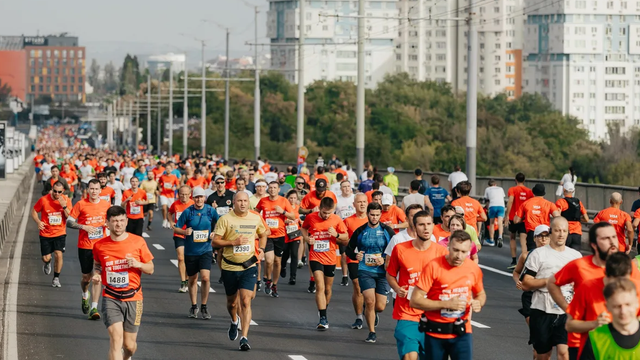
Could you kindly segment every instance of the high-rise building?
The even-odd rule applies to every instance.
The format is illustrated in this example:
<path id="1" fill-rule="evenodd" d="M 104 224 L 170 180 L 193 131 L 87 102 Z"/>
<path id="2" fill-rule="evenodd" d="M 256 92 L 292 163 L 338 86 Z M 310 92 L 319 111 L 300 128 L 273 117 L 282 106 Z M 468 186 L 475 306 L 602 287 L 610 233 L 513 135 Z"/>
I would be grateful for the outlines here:
<path id="1" fill-rule="evenodd" d="M 357 82 L 357 46 L 358 22 L 356 18 L 346 18 L 345 15 L 358 15 L 358 1 L 330 1 L 304 0 L 305 4 L 305 30 L 305 45 L 302 50 L 304 55 L 304 84 L 307 85 L 318 80 L 337 80 Z M 365 20 L 365 87 L 372 88 L 394 69 L 394 40 L 397 34 L 397 20 L 384 18 L 397 16 L 396 0 L 384 0 L 380 1 L 365 1 L 366 16 L 379 18 Z M 299 0 L 269 0 L 270 5 L 267 14 L 267 35 L 270 39 L 271 53 L 271 70 L 280 71 L 291 83 L 297 83 L 298 51 L 297 43 L 299 36 Z M 338 15 L 334 17 L 319 16 L 322 14 Z"/>
<path id="2" fill-rule="evenodd" d="M 152 76 L 156 76 L 158 74 L 163 72 L 171 67 L 172 67 L 172 71 L 176 74 L 184 71 L 186 66 L 186 54 L 181 54 L 167 53 L 169 54 L 158 55 L 154 55 L 150 56 L 147 60 L 147 66 Z"/>
<path id="3" fill-rule="evenodd" d="M 617 125 L 624 133 L 634 126 L 640 126 L 640 1 L 626 1 L 566 0 L 537 6 L 528 16 L 525 34 L 525 70 L 524 91 L 540 93 L 564 114 L 576 116 L 593 140 L 607 140 L 609 125 Z"/>
<path id="4" fill-rule="evenodd" d="M 399 0 L 398 5 L 400 17 L 404 18 L 397 27 L 398 36 L 396 40 L 395 72 L 406 72 L 413 78 L 420 81 L 428 80 L 451 83 L 453 91 L 465 91 L 467 84 L 467 72 L 468 26 L 465 20 L 470 11 L 474 12 L 474 20 L 478 33 L 478 92 L 492 96 L 503 92 L 512 99 L 521 95 L 523 31 L 522 0 L 477 1 L 473 9 L 469 10 L 469 0 L 448 1 L 428 0 L 421 1 Z M 418 19 L 407 22 L 406 18 Z"/>
<path id="5" fill-rule="evenodd" d="M 24 87 L 25 99 L 28 102 L 41 96 L 50 96 L 55 101 L 85 101 L 85 47 L 79 46 L 78 37 L 70 37 L 63 34 L 58 36 L 54 35 L 46 36 L 3 36 L 0 42 L 0 62 L 2 66 L 0 76 L 4 80 L 8 78 L 21 79 L 16 85 L 19 89 Z M 14 61 L 6 65 L 1 59 L 13 56 Z M 25 60 L 24 65 L 17 60 L 19 58 Z M 25 54 L 20 56 L 15 54 L 16 51 Z"/>

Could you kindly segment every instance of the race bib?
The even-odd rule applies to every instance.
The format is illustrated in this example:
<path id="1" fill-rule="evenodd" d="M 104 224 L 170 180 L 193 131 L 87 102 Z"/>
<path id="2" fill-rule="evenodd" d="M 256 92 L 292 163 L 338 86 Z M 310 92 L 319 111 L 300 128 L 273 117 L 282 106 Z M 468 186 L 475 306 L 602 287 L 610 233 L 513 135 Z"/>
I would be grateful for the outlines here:
<path id="1" fill-rule="evenodd" d="M 379 266 L 376 262 L 377 259 L 381 258 L 381 254 L 366 254 L 364 255 L 365 265 L 370 266 Z"/>
<path id="2" fill-rule="evenodd" d="M 146 195 L 147 195 L 147 199 L 150 201 L 154 199 L 154 193 L 150 192 L 147 192 Z"/>
<path id="3" fill-rule="evenodd" d="M 196 242 L 207 242 L 208 240 L 209 230 L 194 230 L 193 233 L 193 241 Z"/>
<path id="4" fill-rule="evenodd" d="M 413 291 L 414 291 L 415 287 L 413 286 L 409 286 L 406 299 L 411 299 Z"/>
<path id="5" fill-rule="evenodd" d="M 141 213 L 141 206 L 133 205 L 131 206 L 130 207 L 130 212 L 132 215 L 136 215 Z"/>
<path id="6" fill-rule="evenodd" d="M 218 215 L 221 216 L 225 215 L 229 213 L 230 209 L 230 208 L 226 206 L 224 207 L 217 207 L 216 210 Z"/>
<path id="7" fill-rule="evenodd" d="M 128 271 L 120 272 L 111 272 L 107 271 L 106 277 L 107 283 L 110 287 L 117 288 L 125 288 L 129 286 L 129 275 Z"/>
<path id="8" fill-rule="evenodd" d="M 98 227 L 95 231 L 88 233 L 88 236 L 90 240 L 95 240 L 99 239 L 103 237 L 103 229 L 102 227 Z"/>
<path id="9" fill-rule="evenodd" d="M 268 227 L 273 229 L 277 229 L 279 225 L 279 220 L 276 218 L 267 218 L 266 221 Z"/>
<path id="10" fill-rule="evenodd" d="M 100 199 L 107 201 L 110 201 L 110 196 L 100 196 Z"/>
<path id="11" fill-rule="evenodd" d="M 237 255 L 241 255 L 250 253 L 251 249 L 251 245 L 247 244 L 248 245 L 238 245 L 233 247 L 233 253 Z"/>
<path id="12" fill-rule="evenodd" d="M 48 218 L 49 225 L 56 226 L 58 226 L 62 224 L 62 216 L 60 215 L 49 215 Z"/>
<path id="13" fill-rule="evenodd" d="M 173 185 L 174 184 L 169 183 L 165 183 L 164 186 L 165 189 L 172 189 Z"/>
<path id="14" fill-rule="evenodd" d="M 355 210 L 353 210 L 349 208 L 342 211 L 342 218 L 345 219 L 355 214 L 356 213 Z"/>
<path id="15" fill-rule="evenodd" d="M 573 298 L 574 293 L 573 290 L 573 286 L 571 285 L 566 285 L 561 287 L 561 291 L 564 298 L 568 305 L 569 304 L 570 304 Z M 561 309 L 558 305 L 554 303 L 554 309 Z"/>
<path id="16" fill-rule="evenodd" d="M 330 241 L 328 240 L 323 240 L 321 241 L 315 241 L 314 246 L 314 251 L 319 252 L 328 252 L 330 248 Z"/>
<path id="17" fill-rule="evenodd" d="M 453 310 L 449 309 L 442 309 L 441 312 L 441 316 L 445 318 L 456 318 L 454 319 L 461 318 L 464 314 L 466 309 L 462 311 Z M 451 297 L 447 295 L 441 295 L 440 298 L 441 301 L 446 301 L 453 297 Z M 466 300 L 466 296 L 460 296 L 461 300 Z"/>
<path id="18" fill-rule="evenodd" d="M 286 233 L 291 233 L 297 230 L 298 230 L 298 226 L 296 224 L 286 225 Z"/>

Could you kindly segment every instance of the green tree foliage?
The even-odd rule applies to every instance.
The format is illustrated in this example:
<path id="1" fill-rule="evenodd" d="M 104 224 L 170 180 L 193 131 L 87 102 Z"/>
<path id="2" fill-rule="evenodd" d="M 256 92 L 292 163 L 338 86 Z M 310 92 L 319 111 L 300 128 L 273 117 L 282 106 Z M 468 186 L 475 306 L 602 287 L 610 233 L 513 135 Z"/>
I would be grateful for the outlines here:
<path id="1" fill-rule="evenodd" d="M 0 104 L 4 103 L 10 97 L 12 90 L 12 89 L 7 83 L 3 83 L 1 79 L 0 80 Z"/>
<path id="2" fill-rule="evenodd" d="M 120 71 L 120 95 L 134 94 L 137 90 L 142 79 L 139 69 L 139 65 L 138 63 L 137 56 L 130 56 L 128 53 L 125 59 Z"/>

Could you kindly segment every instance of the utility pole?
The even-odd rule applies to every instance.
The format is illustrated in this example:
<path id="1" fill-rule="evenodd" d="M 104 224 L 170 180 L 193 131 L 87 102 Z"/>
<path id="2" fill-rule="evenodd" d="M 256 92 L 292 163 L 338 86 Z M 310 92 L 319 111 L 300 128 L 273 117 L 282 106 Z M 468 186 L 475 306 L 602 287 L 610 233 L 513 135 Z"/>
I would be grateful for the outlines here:
<path id="1" fill-rule="evenodd" d="M 138 137 L 139 127 L 140 110 L 139 106 L 140 106 L 136 100 L 136 116 L 134 134 L 133 136 L 134 140 L 134 153 L 137 153 L 138 148 L 140 140 Z"/>
<path id="2" fill-rule="evenodd" d="M 304 52 L 303 54 L 305 33 L 305 1 L 303 0 L 298 2 L 299 4 L 299 24 L 298 61 L 298 90 L 297 113 L 297 134 L 296 141 L 297 151 L 296 158 L 298 157 L 300 149 L 304 144 L 304 105 L 305 101 L 304 96 Z"/>
<path id="3" fill-rule="evenodd" d="M 229 155 L 229 95 L 230 97 L 229 90 L 229 41 L 230 33 L 228 27 L 226 30 L 226 48 L 225 71 L 225 76 L 226 80 L 225 85 L 225 99 L 224 138 L 224 159 L 228 161 Z"/>
<path id="4" fill-rule="evenodd" d="M 157 124 L 157 147 L 156 152 L 159 157 L 161 154 L 161 136 L 162 132 L 161 127 L 161 86 L 162 75 L 160 71 L 158 75 L 159 76 L 158 83 L 158 95 Z"/>
<path id="5" fill-rule="evenodd" d="M 149 73 L 147 77 L 148 78 L 147 85 L 148 85 L 147 92 L 147 150 L 149 153 L 151 146 L 151 76 Z"/>
<path id="6" fill-rule="evenodd" d="M 113 114 L 113 104 L 108 104 L 107 109 L 107 143 L 109 147 L 110 150 L 113 150 L 113 121 L 114 123 Z"/>
<path id="7" fill-rule="evenodd" d="M 467 66 L 468 70 L 467 87 L 467 124 L 466 141 L 467 153 L 466 172 L 472 186 L 471 195 L 477 194 L 476 183 L 476 165 L 477 131 L 477 86 L 478 78 L 477 74 L 478 68 L 478 36 L 476 26 L 474 22 L 474 0 L 470 0 L 469 4 L 468 29 L 468 47 Z"/>
<path id="8" fill-rule="evenodd" d="M 132 127 L 133 107 L 133 101 L 129 100 L 129 115 L 127 118 L 127 124 L 126 122 L 127 128 L 127 145 L 130 150 L 133 140 L 131 134 Z"/>
<path id="9" fill-rule="evenodd" d="M 169 138 L 169 145 L 168 153 L 169 157 L 173 157 L 173 149 L 172 151 L 173 143 L 173 65 L 171 61 L 169 69 L 170 80 L 169 78 L 169 108 L 168 112 Z M 186 102 L 186 97 L 185 100 Z"/>
<path id="10" fill-rule="evenodd" d="M 260 80 L 258 58 L 258 47 L 259 46 L 255 45 L 254 50 L 255 71 L 254 108 L 254 138 L 255 158 L 256 162 L 260 156 L 260 148 L 261 120 L 260 122 L 261 103 Z M 255 41 L 257 45 L 258 39 L 258 8 L 256 5 L 255 10 Z"/>
<path id="11" fill-rule="evenodd" d="M 202 41 L 202 89 L 201 112 L 201 157 L 206 157 L 206 80 L 205 55 L 204 53 L 205 43 L 206 42 Z"/>
<path id="12" fill-rule="evenodd" d="M 186 160 L 188 153 L 188 71 L 187 67 L 186 52 L 185 55 L 185 59 L 184 82 L 184 89 L 183 112 L 183 156 Z"/>
<path id="13" fill-rule="evenodd" d="M 365 124 L 365 90 L 364 86 L 365 78 L 365 43 L 364 45 L 365 37 L 365 16 L 365 0 L 359 0 L 358 20 L 357 71 L 357 93 L 356 116 L 356 142 L 357 174 L 361 174 L 364 170 Z"/>

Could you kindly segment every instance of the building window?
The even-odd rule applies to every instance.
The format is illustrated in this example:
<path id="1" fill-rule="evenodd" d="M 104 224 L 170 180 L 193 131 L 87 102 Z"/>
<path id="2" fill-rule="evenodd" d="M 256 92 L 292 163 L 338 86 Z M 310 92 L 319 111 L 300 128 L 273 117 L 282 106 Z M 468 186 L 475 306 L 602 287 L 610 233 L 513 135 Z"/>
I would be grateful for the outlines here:
<path id="1" fill-rule="evenodd" d="M 35 92 L 35 85 L 31 85 L 31 91 L 32 93 Z"/>
<path id="2" fill-rule="evenodd" d="M 74 87 L 75 89 L 74 85 L 71 85 L 70 87 L 70 91 L 73 92 L 75 91 Z"/>
<path id="3" fill-rule="evenodd" d="M 62 86 L 62 91 L 65 92 L 67 92 L 67 86 L 65 85 Z"/>
<path id="4" fill-rule="evenodd" d="M 83 50 L 78 50 L 78 58 L 83 58 Z"/>
<path id="5" fill-rule="evenodd" d="M 78 92 L 83 92 L 83 87 L 84 86 L 80 85 L 78 87 Z M 369 79 L 370 82 L 370 78 L 371 78 L 370 76 L 368 77 Z"/>
<path id="6" fill-rule="evenodd" d="M 39 85 L 38 88 L 39 92 L 43 92 L 44 90 L 43 89 L 43 85 Z"/>
<path id="7" fill-rule="evenodd" d="M 59 92 L 59 86 L 57 85 L 54 86 L 54 91 L 57 92 Z"/>
<path id="8" fill-rule="evenodd" d="M 412 61 L 417 61 L 418 59 L 418 55 L 409 55 L 409 60 Z"/>
<path id="9" fill-rule="evenodd" d="M 500 43 L 496 43 L 495 45 L 495 49 L 501 49 L 501 44 Z"/>
<path id="10" fill-rule="evenodd" d="M 499 67 L 497 67 L 493 70 L 495 70 L 495 73 L 500 73 L 501 72 Z"/>
<path id="11" fill-rule="evenodd" d="M 400 61 L 402 57 L 402 55 L 400 54 L 396 54 L 396 60 Z"/>
<path id="12" fill-rule="evenodd" d="M 62 77 L 62 83 L 64 84 L 68 82 L 66 81 L 68 81 L 66 76 Z"/>
<path id="13" fill-rule="evenodd" d="M 499 86 L 501 82 L 500 80 L 495 80 L 495 85 Z"/>

